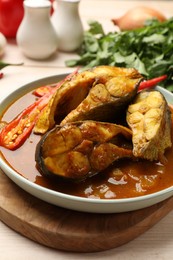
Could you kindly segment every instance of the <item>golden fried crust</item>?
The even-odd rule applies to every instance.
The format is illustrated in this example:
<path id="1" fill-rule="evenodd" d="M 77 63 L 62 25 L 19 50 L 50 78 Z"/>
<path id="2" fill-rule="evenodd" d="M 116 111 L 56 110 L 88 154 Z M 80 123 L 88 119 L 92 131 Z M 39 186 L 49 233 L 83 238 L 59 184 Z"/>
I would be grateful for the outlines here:
<path id="1" fill-rule="evenodd" d="M 43 134 L 53 127 L 61 122 L 62 125 L 68 122 L 91 119 L 91 120 L 106 121 L 114 121 L 112 119 L 116 113 L 116 110 L 128 104 L 137 92 L 137 88 L 142 79 L 142 77 L 137 70 L 130 68 L 120 68 L 109 66 L 98 66 L 98 67 L 76 74 L 69 80 L 65 81 L 52 97 L 49 102 L 40 115 L 34 129 L 34 132 Z"/>
<path id="2" fill-rule="evenodd" d="M 133 158 L 131 143 L 132 134 L 130 129 L 119 125 L 88 120 L 89 121 L 76 122 L 62 126 L 57 126 L 43 137 L 37 147 L 37 154 L 36 159 L 41 171 L 48 176 L 61 177 L 68 179 L 79 179 L 94 175 L 105 169 L 114 162 L 122 158 Z"/>
<path id="3" fill-rule="evenodd" d="M 72 79 L 65 81 L 62 85 L 55 93 L 50 100 L 48 104 L 44 109 L 40 115 L 34 129 L 35 134 L 36 133 L 45 133 L 55 125 L 55 116 L 56 118 L 57 123 L 61 121 L 61 119 L 65 117 L 71 110 L 77 107 L 80 103 L 87 95 L 95 80 L 95 74 L 89 71 L 85 71 L 87 72 L 78 73 L 73 76 Z"/>
<path id="4" fill-rule="evenodd" d="M 156 91 L 151 91 L 147 92 L 146 91 L 139 93 L 133 103 L 128 107 L 127 116 L 127 122 L 132 130 L 133 134 L 133 147 L 134 145 L 133 152 L 134 156 L 146 159 L 153 161 L 154 160 L 159 160 L 164 154 L 166 149 L 172 146 L 171 139 L 171 120 L 170 111 L 166 101 L 164 97 L 160 92 Z"/>

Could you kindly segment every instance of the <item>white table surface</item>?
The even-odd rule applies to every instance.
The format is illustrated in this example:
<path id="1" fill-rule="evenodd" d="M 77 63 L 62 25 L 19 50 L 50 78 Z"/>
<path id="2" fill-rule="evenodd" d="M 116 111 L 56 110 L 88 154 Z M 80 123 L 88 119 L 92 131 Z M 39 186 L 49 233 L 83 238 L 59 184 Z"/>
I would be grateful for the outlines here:
<path id="1" fill-rule="evenodd" d="M 61 259 L 122 259 L 126 260 L 137 259 L 141 260 L 146 259 L 150 260 L 172 259 L 173 255 L 173 212 L 171 212 L 163 219 L 152 228 L 136 239 L 123 246 L 110 250 L 98 253 L 81 254 L 77 253 L 69 253 L 51 249 L 36 243 L 24 237 L 7 227 L 4 223 L 0 222 L 0 259 L 5 260 L 17 260 L 42 259 L 42 260 Z M 15 40 L 8 40 L 8 44 L 6 48 L 4 56 L 0 58 L 8 62 L 24 62 L 24 66 L 10 66 L 3 69 L 4 76 L 0 81 L 0 100 L 9 93 L 26 83 L 44 77 L 73 71 L 74 69 L 65 68 L 64 60 L 77 56 L 75 53 L 56 53 L 56 55 L 47 61 L 38 61 L 30 60 L 23 56 L 20 50 L 16 44 Z M 137 5 L 145 5 L 153 7 L 163 12 L 168 17 L 173 16 L 173 1 L 131 1 L 122 0 L 118 1 L 114 0 L 81 0 L 80 7 L 80 12 L 85 29 L 87 26 L 87 21 L 90 19 L 94 19 L 101 22 L 106 31 L 110 31 L 114 29 L 114 27 L 110 20 L 114 17 L 118 17 L 124 13 L 129 9 Z"/>

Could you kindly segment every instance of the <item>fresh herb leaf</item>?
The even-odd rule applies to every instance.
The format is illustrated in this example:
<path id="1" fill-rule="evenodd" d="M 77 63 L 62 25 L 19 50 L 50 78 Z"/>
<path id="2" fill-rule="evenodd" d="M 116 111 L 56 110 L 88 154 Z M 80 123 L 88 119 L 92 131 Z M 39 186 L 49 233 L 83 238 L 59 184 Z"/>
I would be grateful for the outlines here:
<path id="1" fill-rule="evenodd" d="M 104 35 L 104 31 L 102 25 L 99 23 L 95 21 L 90 20 L 89 22 L 88 20 L 89 27 L 90 25 L 89 32 L 94 35 L 98 35 L 99 34 Z"/>
<path id="2" fill-rule="evenodd" d="M 101 24 L 96 21 L 89 21 L 89 30 L 85 32 L 83 43 L 79 51 L 79 58 L 71 61 L 66 61 L 66 65 L 71 67 L 78 66 L 83 66 L 83 69 L 91 68 L 95 66 L 104 65 L 109 65 L 123 67 L 134 67 L 143 75 L 148 79 L 167 74 L 168 76 L 166 81 L 161 85 L 172 91 L 173 79 L 173 17 L 164 22 L 160 22 L 156 20 L 147 21 L 146 26 L 135 30 L 118 32 L 109 32 L 106 35 Z"/>
<path id="3" fill-rule="evenodd" d="M 16 66 L 23 65 L 23 63 L 14 64 L 10 63 L 6 63 L 6 62 L 0 60 L 0 69 L 4 68 L 4 67 L 12 65 Z"/>

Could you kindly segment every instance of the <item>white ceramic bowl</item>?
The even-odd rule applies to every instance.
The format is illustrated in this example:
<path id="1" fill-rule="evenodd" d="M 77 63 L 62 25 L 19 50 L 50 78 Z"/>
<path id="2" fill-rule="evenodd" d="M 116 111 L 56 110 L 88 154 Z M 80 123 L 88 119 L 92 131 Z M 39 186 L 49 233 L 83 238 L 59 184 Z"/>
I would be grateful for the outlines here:
<path id="1" fill-rule="evenodd" d="M 61 193 L 38 185 L 26 179 L 20 175 L 15 171 L 7 164 L 3 158 L 0 158 L 0 167 L 9 178 L 19 186 L 26 191 L 36 197 L 42 200 L 55 205 L 66 208 L 79 211 L 97 213 L 112 213 L 132 211 L 150 206 L 162 201 L 172 196 L 173 194 L 173 187 L 170 187 L 155 193 L 138 197 L 121 199 L 96 199 L 84 198 Z M 14 101 L 22 95 L 26 93 L 39 86 L 49 84 L 56 82 L 60 80 L 66 76 L 65 74 L 56 76 L 44 78 L 30 83 L 18 89 L 12 93 L 3 100 L 0 105 L 1 109 L 1 113 Z M 157 87 L 158 90 L 162 92 L 169 103 L 173 105 L 173 94 L 166 90 L 160 87 Z"/>

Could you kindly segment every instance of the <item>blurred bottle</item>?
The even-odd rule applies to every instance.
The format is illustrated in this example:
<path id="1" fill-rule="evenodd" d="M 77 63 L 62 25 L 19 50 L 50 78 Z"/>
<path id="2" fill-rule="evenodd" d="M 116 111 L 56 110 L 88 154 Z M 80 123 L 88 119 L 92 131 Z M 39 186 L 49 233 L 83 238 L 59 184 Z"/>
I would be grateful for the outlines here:
<path id="1" fill-rule="evenodd" d="M 45 59 L 49 57 L 57 51 L 58 44 L 57 37 L 56 33 L 50 19 L 50 13 L 51 5 L 50 1 L 46 0 L 24 0 L 24 17 L 19 27 L 16 38 L 18 46 L 19 46 L 24 54 L 28 57 L 34 59 Z"/>
<path id="2" fill-rule="evenodd" d="M 64 51 L 71 52 L 69 51 L 74 51 L 78 48 L 79 48 L 83 40 L 83 28 L 81 20 L 79 14 L 79 6 L 80 0 L 55 0 L 55 9 L 51 19 L 54 27 L 56 31 L 58 38 L 58 46 L 59 50 Z"/>

